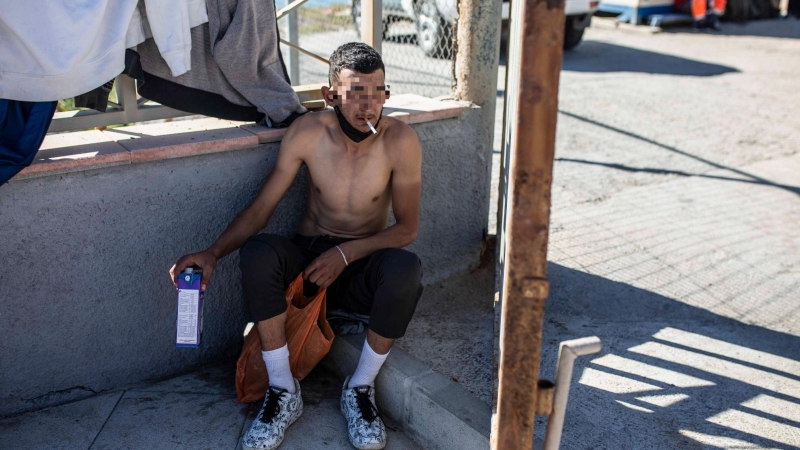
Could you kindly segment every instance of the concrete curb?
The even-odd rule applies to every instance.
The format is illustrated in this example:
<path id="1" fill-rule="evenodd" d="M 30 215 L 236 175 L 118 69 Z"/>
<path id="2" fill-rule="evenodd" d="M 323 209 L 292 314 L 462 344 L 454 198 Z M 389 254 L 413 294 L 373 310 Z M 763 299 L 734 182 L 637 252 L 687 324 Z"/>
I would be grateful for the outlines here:
<path id="1" fill-rule="evenodd" d="M 491 407 L 478 399 L 453 381 L 433 370 L 398 347 L 394 346 L 376 380 L 376 401 L 381 413 L 402 427 L 406 433 L 428 450 L 487 450 L 489 446 Z M 343 376 L 352 374 L 357 365 L 366 334 L 338 336 L 334 341 L 330 352 L 321 363 Z"/>

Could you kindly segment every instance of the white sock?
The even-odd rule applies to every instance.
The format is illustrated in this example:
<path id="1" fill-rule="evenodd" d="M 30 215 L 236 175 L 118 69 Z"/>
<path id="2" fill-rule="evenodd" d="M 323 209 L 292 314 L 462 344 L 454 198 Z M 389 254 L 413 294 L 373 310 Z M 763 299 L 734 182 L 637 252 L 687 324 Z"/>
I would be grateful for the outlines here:
<path id="1" fill-rule="evenodd" d="M 368 385 L 374 387 L 374 381 L 380 369 L 388 356 L 388 352 L 383 355 L 378 354 L 371 348 L 366 340 L 365 340 L 357 369 L 349 381 L 348 388 L 352 388 L 358 386 L 364 386 Z"/>
<path id="2" fill-rule="evenodd" d="M 290 368 L 288 345 L 287 343 L 283 347 L 269 351 L 262 351 L 262 356 L 266 365 L 269 378 L 269 385 L 275 387 L 284 389 L 293 394 L 296 392 L 294 380 Z"/>

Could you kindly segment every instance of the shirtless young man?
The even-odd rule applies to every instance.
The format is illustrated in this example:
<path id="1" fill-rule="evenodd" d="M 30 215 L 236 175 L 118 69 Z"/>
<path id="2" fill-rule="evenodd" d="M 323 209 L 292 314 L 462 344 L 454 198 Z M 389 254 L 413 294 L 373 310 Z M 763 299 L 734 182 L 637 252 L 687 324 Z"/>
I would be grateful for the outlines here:
<path id="1" fill-rule="evenodd" d="M 328 309 L 342 308 L 369 317 L 369 329 L 356 372 L 344 382 L 340 408 L 347 419 L 350 442 L 358 449 L 383 449 L 387 435 L 374 403 L 374 380 L 395 339 L 403 337 L 421 294 L 421 264 L 417 256 L 401 248 L 413 242 L 418 232 L 421 185 L 421 148 L 415 132 L 409 126 L 393 118 L 380 116 L 389 92 L 384 82 L 384 66 L 378 53 L 364 43 L 349 43 L 338 48 L 330 57 L 329 87 L 321 88 L 326 102 L 335 109 L 307 114 L 295 121 L 285 133 L 276 164 L 254 202 L 239 214 L 211 247 L 204 251 L 181 257 L 170 272 L 173 278 L 187 267 L 194 266 L 202 268 L 204 290 L 219 259 L 239 248 L 244 300 L 257 327 L 271 386 L 261 410 L 242 441 L 245 449 L 274 449 L 280 445 L 286 428 L 302 414 L 301 386 L 291 375 L 285 333 L 286 309 L 284 291 L 302 270 L 304 279 L 327 289 Z M 309 180 L 308 207 L 296 235 L 291 239 L 269 234 L 256 234 L 264 228 L 304 162 L 307 166 Z M 394 212 L 397 223 L 387 228 L 390 207 Z M 378 134 L 372 135 L 367 120 L 374 125 Z"/>

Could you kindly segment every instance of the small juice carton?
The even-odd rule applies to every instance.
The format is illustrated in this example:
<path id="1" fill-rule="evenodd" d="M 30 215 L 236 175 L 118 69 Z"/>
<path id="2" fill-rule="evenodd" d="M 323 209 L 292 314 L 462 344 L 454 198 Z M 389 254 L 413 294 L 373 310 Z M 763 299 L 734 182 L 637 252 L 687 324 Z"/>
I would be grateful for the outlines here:
<path id="1" fill-rule="evenodd" d="M 178 282 L 177 319 L 176 347 L 191 348 L 199 348 L 202 330 L 203 293 L 200 289 L 202 275 L 202 271 L 196 271 L 192 268 L 187 268 L 179 275 Z"/>

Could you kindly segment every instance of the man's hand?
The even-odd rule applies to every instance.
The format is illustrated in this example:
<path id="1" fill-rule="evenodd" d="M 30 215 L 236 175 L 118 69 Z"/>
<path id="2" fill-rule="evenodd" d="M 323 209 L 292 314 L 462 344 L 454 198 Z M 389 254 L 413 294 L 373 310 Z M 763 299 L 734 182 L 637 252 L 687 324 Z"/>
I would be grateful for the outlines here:
<path id="1" fill-rule="evenodd" d="M 322 254 L 309 264 L 303 272 L 303 278 L 323 288 L 329 287 L 344 270 L 347 264 L 339 250 L 335 246 Z"/>
<path id="2" fill-rule="evenodd" d="M 217 259 L 209 250 L 182 256 L 170 269 L 169 272 L 174 284 L 177 289 L 177 278 L 180 273 L 188 267 L 198 267 L 202 270 L 201 291 L 205 291 L 215 268 L 217 263 Z"/>

